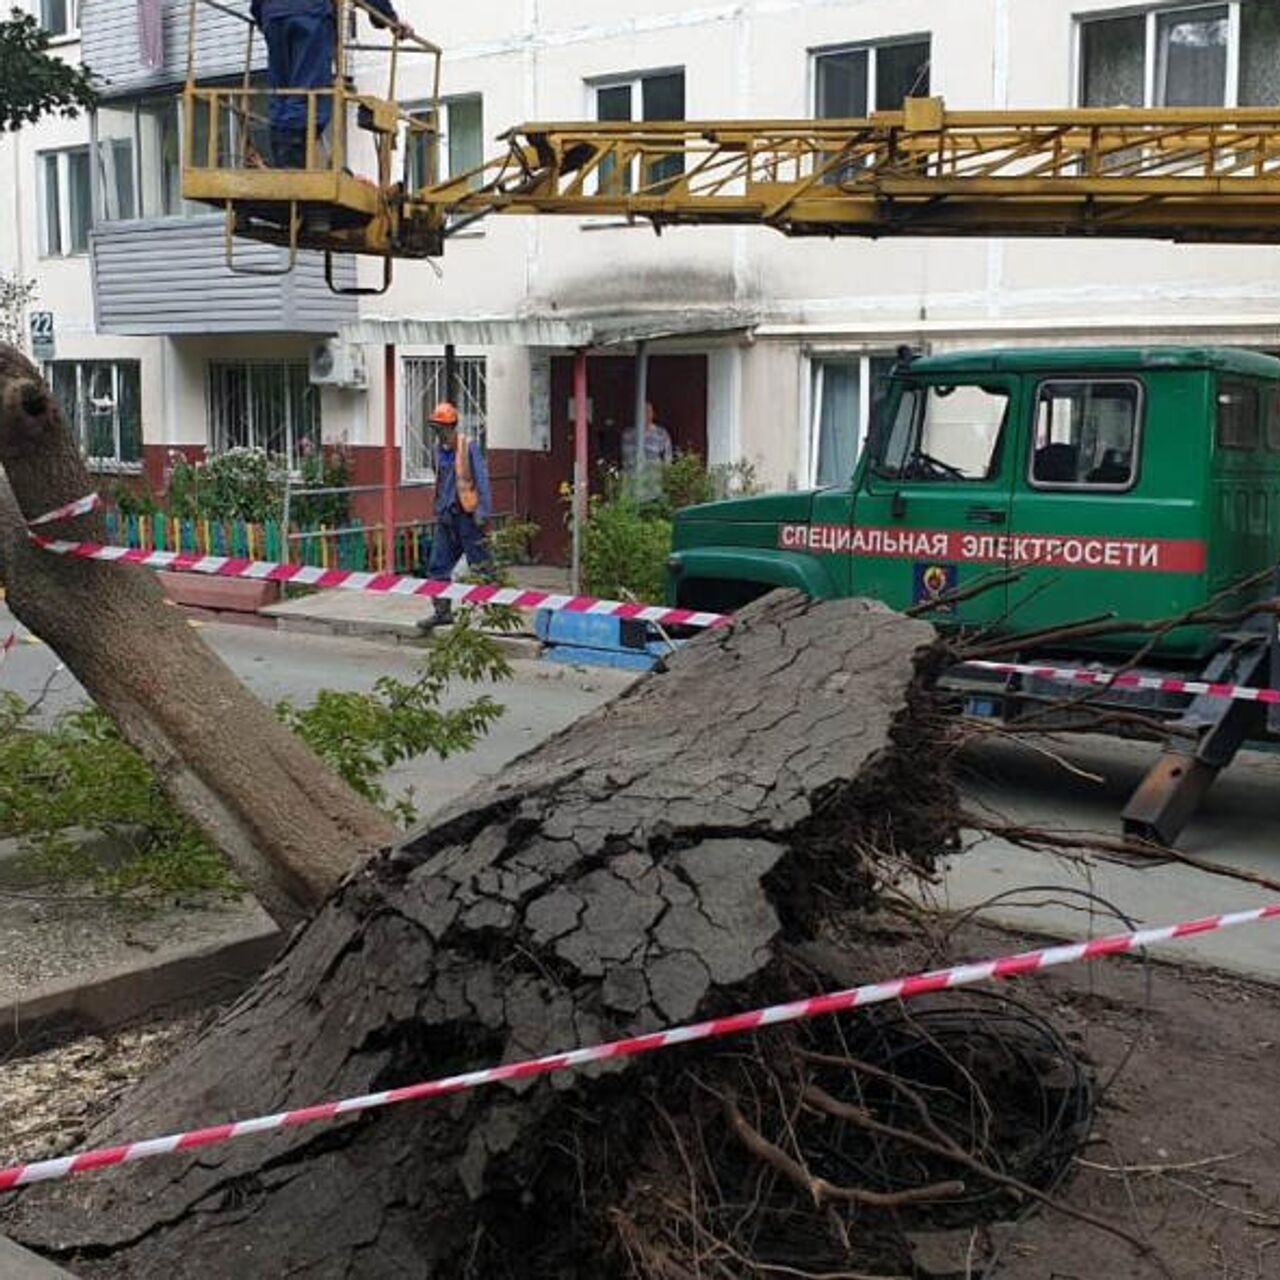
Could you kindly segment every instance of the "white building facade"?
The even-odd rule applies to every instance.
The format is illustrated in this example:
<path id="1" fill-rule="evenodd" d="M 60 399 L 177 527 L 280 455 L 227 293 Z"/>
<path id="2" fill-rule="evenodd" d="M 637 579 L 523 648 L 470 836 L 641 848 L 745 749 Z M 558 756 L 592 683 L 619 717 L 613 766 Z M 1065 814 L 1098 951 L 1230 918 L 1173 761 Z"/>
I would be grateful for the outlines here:
<path id="1" fill-rule="evenodd" d="M 285 279 L 230 280 L 222 263 L 221 218 L 185 208 L 175 188 L 179 143 L 174 94 L 185 68 L 185 2 L 166 10 L 167 71 L 137 73 L 133 0 L 84 0 L 79 26 L 90 65 L 115 69 L 96 121 L 48 121 L 0 142 L 0 168 L 11 176 L 0 221 L 0 267 L 37 281 L 36 308 L 54 313 L 57 386 L 82 398 L 85 446 L 100 466 L 163 478 L 163 459 L 173 446 L 192 452 L 250 442 L 295 452 L 303 439 L 346 440 L 362 459 L 357 478 L 373 479 L 384 430 L 383 348 L 364 350 L 367 390 L 312 386 L 307 359 L 316 342 L 358 319 L 585 318 L 621 339 L 589 360 L 592 461 L 614 460 L 637 401 L 634 332 L 646 334 L 648 398 L 678 444 L 723 465 L 746 459 L 774 487 L 847 480 L 887 358 L 902 343 L 933 350 L 959 346 L 1189 341 L 1280 348 L 1280 258 L 1274 248 L 1073 241 L 787 240 L 766 229 L 682 228 L 663 233 L 610 220 L 496 218 L 450 241 L 440 275 L 426 263 L 399 263 L 388 294 L 359 301 L 326 293 L 314 263 Z M 952 108 L 1050 108 L 1074 105 L 1260 105 L 1280 103 L 1280 5 L 1271 0 L 1126 5 L 1115 0 L 729 0 L 689 6 L 678 0 L 484 0 L 443 8 L 405 0 L 401 14 L 444 48 L 445 164 L 456 173 L 501 148 L 495 136 L 526 120 L 844 116 L 897 106 L 904 94 L 940 94 Z M 508 479 L 498 504 L 554 528 L 542 551 L 561 554 L 559 485 L 569 477 L 568 352 L 522 346 L 457 346 L 458 395 Z M 409 481 L 429 474 L 420 444 L 423 412 L 443 390 L 444 348 L 398 345 L 394 354 L 400 473 Z M 431 89 L 425 64 L 400 76 L 402 102 L 425 101 Z M 42 0 L 49 24 L 73 27 L 72 0 Z M 61 48 L 74 58 L 82 46 L 68 33 Z M 371 283 L 380 267 L 362 262 L 360 278 Z"/>

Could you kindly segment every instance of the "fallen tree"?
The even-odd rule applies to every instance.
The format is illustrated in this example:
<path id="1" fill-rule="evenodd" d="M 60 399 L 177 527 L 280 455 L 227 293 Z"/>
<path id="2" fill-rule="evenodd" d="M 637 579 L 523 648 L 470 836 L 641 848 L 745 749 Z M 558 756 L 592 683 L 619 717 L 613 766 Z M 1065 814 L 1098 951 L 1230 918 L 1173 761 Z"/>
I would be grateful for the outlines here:
<path id="1" fill-rule="evenodd" d="M 656 675 L 478 787 L 433 824 L 349 876 L 256 987 L 165 1068 L 136 1089 L 90 1139 L 96 1144 L 278 1110 L 664 1026 L 830 986 L 839 967 L 812 944 L 827 921 L 875 904 L 880 877 L 929 862 L 955 840 L 955 807 L 924 672 L 934 659 L 932 628 L 863 601 L 813 602 L 778 594 L 745 610 L 732 631 L 700 637 Z M 758 1038 L 696 1048 L 255 1139 L 22 1193 L 5 1213 L 4 1230 L 88 1276 L 189 1274 L 230 1275 L 443 1276 L 695 1275 L 699 1268 L 699 1198 L 708 1179 L 746 1180 L 740 1220 L 767 1176 L 799 1209 L 757 1206 L 770 1235 L 717 1275 L 753 1274 L 753 1256 L 816 1257 L 856 1258 L 869 1241 L 842 1214 L 956 1195 L 956 1179 L 930 1177 L 905 1196 L 810 1178 L 794 1151 L 778 1156 L 794 1117 L 769 1101 L 775 1088 L 808 1108 L 840 1091 L 828 1076 L 795 1078 L 778 1058 L 803 1042 L 804 1031 L 779 1029 Z M 670 1197 L 693 1207 L 689 1256 L 670 1234 Z M 686 1168 L 678 1153 L 702 1148 Z"/>
<path id="2" fill-rule="evenodd" d="M 227 857 L 243 881 L 277 922 L 289 927 L 308 917 L 352 865 L 397 838 L 392 821 L 354 793 L 234 677 L 174 607 L 169 607 L 153 572 L 125 566 L 63 559 L 30 545 L 26 522 L 86 495 L 94 487 L 55 399 L 32 365 L 15 349 L 0 345 L 0 464 L 8 481 L 0 477 L 0 576 L 13 614 L 47 643 L 153 767 L 163 788 Z M 52 537 L 102 541 L 103 519 L 94 513 L 41 528 Z"/>

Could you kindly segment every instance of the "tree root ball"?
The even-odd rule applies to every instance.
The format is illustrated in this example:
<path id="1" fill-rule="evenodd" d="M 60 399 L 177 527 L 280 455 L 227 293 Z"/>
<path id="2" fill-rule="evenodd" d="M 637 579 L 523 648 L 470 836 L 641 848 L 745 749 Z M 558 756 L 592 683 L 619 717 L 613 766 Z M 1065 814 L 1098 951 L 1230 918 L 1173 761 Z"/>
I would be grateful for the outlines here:
<path id="1" fill-rule="evenodd" d="M 874 907 L 881 884 L 913 866 L 927 868 L 956 841 L 956 807 L 945 763 L 947 743 L 927 688 L 938 653 L 932 627 L 864 601 L 815 602 L 778 592 L 744 611 L 733 628 L 694 640 L 655 675 L 476 788 L 426 829 L 352 873 L 260 982 L 192 1046 L 127 1097 L 92 1141 L 137 1138 L 412 1082 L 809 994 L 834 983 L 810 944 L 829 920 Z M 711 1095 L 688 1084 L 692 1074 L 724 1093 L 750 1123 L 776 1069 L 766 1058 L 796 1038 L 781 1032 L 660 1054 L 263 1137 L 26 1192 L 8 1208 L 2 1228 L 88 1277 L 193 1274 L 204 1275 L 563 1277 L 635 1274 L 635 1204 L 689 1192 L 677 1158 L 671 1182 L 648 1192 L 658 1099 L 679 1131 Z"/>

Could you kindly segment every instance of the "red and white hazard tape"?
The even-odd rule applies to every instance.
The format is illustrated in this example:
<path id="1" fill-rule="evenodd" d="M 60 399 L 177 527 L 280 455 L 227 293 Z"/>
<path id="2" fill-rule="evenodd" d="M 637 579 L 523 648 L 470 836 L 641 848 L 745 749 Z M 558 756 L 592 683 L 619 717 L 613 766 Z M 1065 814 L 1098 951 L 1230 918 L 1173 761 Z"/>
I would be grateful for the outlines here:
<path id="1" fill-rule="evenodd" d="M 1051 680 L 1091 685 L 1106 688 L 1154 690 L 1175 693 L 1268 703 L 1280 703 L 1280 690 L 1139 674 L 1135 672 L 1120 672 L 1008 662 L 975 661 L 962 664 L 965 669 L 1024 675 Z"/>
<path id="2" fill-rule="evenodd" d="M 135 564 L 162 571 L 190 572 L 222 577 L 243 578 L 338 589 L 447 600 L 452 602 L 610 616 L 630 620 L 707 628 L 730 625 L 729 616 L 716 613 L 536 590 L 424 579 L 408 575 L 331 569 L 171 551 L 149 551 L 124 547 L 50 539 L 33 533 L 30 538 L 39 546 L 58 555 L 91 560 Z"/>
<path id="3" fill-rule="evenodd" d="M 53 539 L 31 532 L 29 536 L 36 545 L 57 554 L 81 559 L 134 564 L 158 570 L 282 582 L 318 587 L 447 600 L 455 602 L 609 616 L 638 621 L 708 628 L 731 625 L 731 616 L 717 613 L 525 589 L 438 581 L 397 574 L 328 569 L 181 552 L 157 551 Z M 1023 675 L 1106 688 L 1139 689 L 1280 704 L 1280 690 L 1245 687 L 1231 684 L 1072 667 L 976 660 L 962 664 L 964 669 Z M 89 513 L 102 504 L 95 492 L 29 522 L 32 528 Z"/>
<path id="4" fill-rule="evenodd" d="M 1008 978 L 1109 955 L 1132 953 L 1145 947 L 1251 923 L 1280 918 L 1279 904 L 1108 936 L 1090 941 L 1038 949 L 868 985 L 552 1055 L 518 1061 L 458 1075 L 278 1113 L 0 1169 L 0 1191 L 282 1129 L 352 1115 L 397 1104 L 459 1093 L 494 1083 L 524 1079 L 691 1043 L 975 984 L 995 978 Z"/>
<path id="5" fill-rule="evenodd" d="M 611 616 L 629 620 L 699 627 L 728 626 L 729 616 L 716 613 L 544 591 L 423 579 L 408 575 L 327 569 L 182 552 L 156 551 L 52 539 L 30 532 L 33 543 L 55 554 L 84 559 L 135 564 L 158 570 L 270 581 L 317 587 L 419 597 L 464 603 Z M 93 493 L 29 521 L 29 529 L 88 513 L 102 505 L 98 493 Z"/>
<path id="6" fill-rule="evenodd" d="M 99 494 L 95 492 L 46 513 L 30 521 L 28 527 L 36 527 L 90 513 L 102 506 L 102 500 Z"/>

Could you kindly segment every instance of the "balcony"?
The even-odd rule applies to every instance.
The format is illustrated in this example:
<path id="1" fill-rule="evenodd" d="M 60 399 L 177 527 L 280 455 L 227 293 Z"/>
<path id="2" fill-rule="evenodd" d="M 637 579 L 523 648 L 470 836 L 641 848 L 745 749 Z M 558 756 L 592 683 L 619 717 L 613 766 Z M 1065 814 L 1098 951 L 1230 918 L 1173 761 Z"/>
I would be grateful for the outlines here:
<path id="1" fill-rule="evenodd" d="M 90 239 L 96 323 L 99 333 L 135 336 L 264 332 L 331 333 L 357 317 L 357 299 L 331 293 L 325 281 L 323 256 L 299 252 L 295 269 L 287 274 L 236 275 L 226 266 L 225 223 L 221 214 L 97 223 Z M 280 271 L 287 262 L 286 250 L 238 239 L 234 242 L 236 267 L 259 272 Z M 355 267 L 351 257 L 334 260 L 335 283 L 345 288 L 355 285 Z"/>

